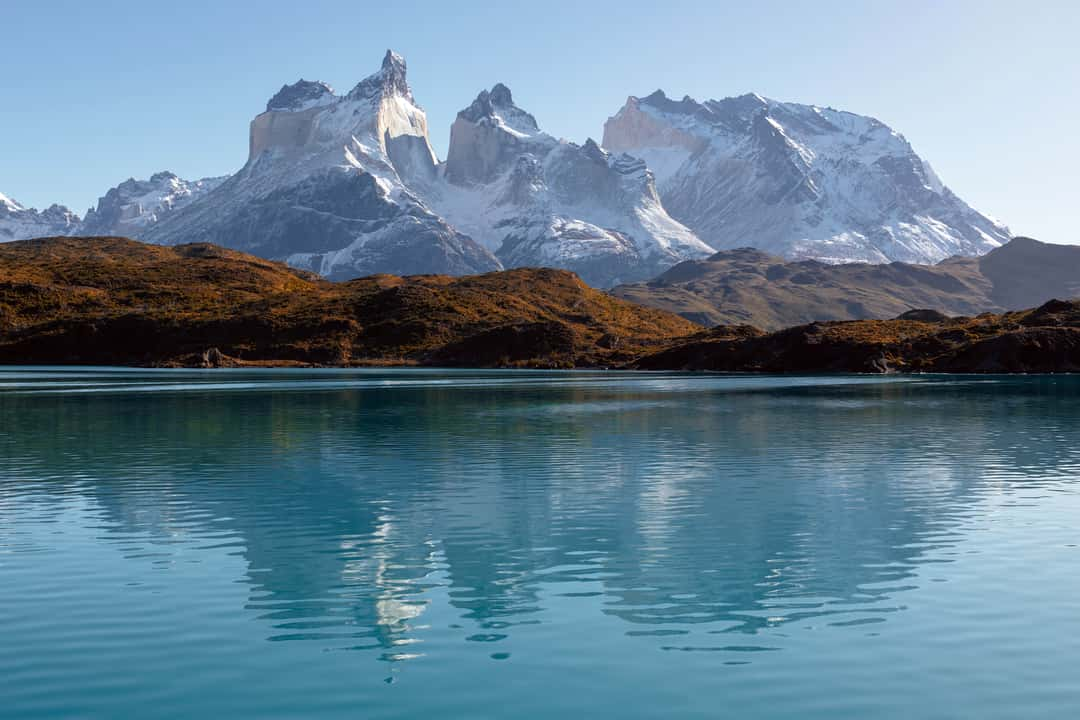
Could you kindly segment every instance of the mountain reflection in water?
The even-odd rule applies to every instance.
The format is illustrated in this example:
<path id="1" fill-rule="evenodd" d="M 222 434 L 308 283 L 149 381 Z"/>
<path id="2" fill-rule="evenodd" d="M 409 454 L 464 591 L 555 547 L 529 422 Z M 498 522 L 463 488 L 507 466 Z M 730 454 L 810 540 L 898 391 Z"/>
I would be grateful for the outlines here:
<path id="1" fill-rule="evenodd" d="M 971 550 L 966 529 L 998 508 L 1072 490 L 1080 463 L 1080 423 L 1074 378 L 776 378 L 595 373 L 398 371 L 130 372 L 8 370 L 0 375 L 0 568 L 32 585 L 31 562 L 50 563 L 92 584 L 95 570 L 79 556 L 88 548 L 110 547 L 130 592 L 181 571 L 206 581 L 186 602 L 254 625 L 263 641 L 304 643 L 323 651 L 357 651 L 403 667 L 381 673 L 396 679 L 413 659 L 453 656 L 480 642 L 491 660 L 544 660 L 543 634 L 570 623 L 594 628 L 595 637 L 570 648 L 561 634 L 556 652 L 588 653 L 597 641 L 628 652 L 713 651 L 726 663 L 768 663 L 800 634 L 856 629 L 867 639 L 904 614 L 919 587 L 951 579 L 949 566 Z M 82 529 L 65 543 L 49 534 L 66 525 Z M 18 605 L 9 584 L 0 599 Z M 0 649 L 0 669 L 15 662 Z"/>

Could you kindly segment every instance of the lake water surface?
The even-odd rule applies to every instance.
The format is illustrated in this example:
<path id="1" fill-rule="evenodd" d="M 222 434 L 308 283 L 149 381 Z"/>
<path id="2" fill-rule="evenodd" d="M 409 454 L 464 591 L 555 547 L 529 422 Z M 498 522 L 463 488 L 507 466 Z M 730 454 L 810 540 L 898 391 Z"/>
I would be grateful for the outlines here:
<path id="1" fill-rule="evenodd" d="M 366 371 L 159 371 L 0 368 L 0 717 L 189 718 L 1074 718 L 1080 712 L 1080 377 L 759 377 L 578 372 L 378 370 Z"/>

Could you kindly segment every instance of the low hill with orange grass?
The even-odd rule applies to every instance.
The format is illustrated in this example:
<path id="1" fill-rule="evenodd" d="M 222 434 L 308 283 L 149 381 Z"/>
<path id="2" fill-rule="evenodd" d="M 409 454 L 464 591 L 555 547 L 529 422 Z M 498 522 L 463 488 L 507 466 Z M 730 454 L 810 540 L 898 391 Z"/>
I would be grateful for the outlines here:
<path id="1" fill-rule="evenodd" d="M 118 238 L 53 238 L 0 244 L 0 363 L 33 363 L 151 365 L 254 365 L 285 364 L 356 366 L 378 364 L 472 366 L 595 367 L 625 364 L 701 327 L 665 311 L 641 307 L 590 288 L 571 272 L 545 269 L 521 269 L 462 278 L 439 276 L 375 276 L 336 284 L 287 266 L 211 245 L 155 246 Z"/>

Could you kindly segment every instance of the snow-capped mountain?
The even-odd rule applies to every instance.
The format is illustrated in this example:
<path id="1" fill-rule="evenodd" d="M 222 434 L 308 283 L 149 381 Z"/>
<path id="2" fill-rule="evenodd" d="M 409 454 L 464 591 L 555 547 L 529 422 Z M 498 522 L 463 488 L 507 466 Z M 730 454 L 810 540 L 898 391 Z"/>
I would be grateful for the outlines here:
<path id="1" fill-rule="evenodd" d="M 549 266 L 574 270 L 593 285 L 609 286 L 635 278 L 646 279 L 683 260 L 708 256 L 713 250 L 665 212 L 656 193 L 653 178 L 643 162 L 630 156 L 609 154 L 590 139 L 583 146 L 559 140 L 541 131 L 534 117 L 515 104 L 510 90 L 500 83 L 489 91 L 482 91 L 470 106 L 459 113 L 452 127 L 447 161 L 439 167 L 438 182 L 420 182 L 429 205 L 455 226 L 495 253 L 506 267 Z"/>
<path id="2" fill-rule="evenodd" d="M 169 214 L 197 200 L 221 184 L 226 178 L 206 178 L 195 181 L 187 181 L 170 172 L 165 171 L 154 174 L 147 180 L 128 179 L 109 191 L 99 199 L 96 207 L 87 212 L 77 233 L 81 235 L 107 235 L 139 238 L 147 228 L 163 219 Z"/>
<path id="3" fill-rule="evenodd" d="M 406 64 L 400 56 L 388 51 L 379 70 L 341 97 L 324 83 L 303 80 L 282 88 L 250 125 L 249 159 L 243 168 L 199 201 L 177 211 L 148 230 L 142 239 L 163 244 L 210 242 L 276 259 L 339 279 L 375 273 L 415 274 L 424 273 L 470 274 L 502 267 L 492 254 L 433 213 L 407 184 L 430 182 L 436 177 L 436 158 L 428 140 L 426 116 L 413 97 L 406 78 Z"/>
<path id="4" fill-rule="evenodd" d="M 79 216 L 66 207 L 55 204 L 42 211 L 26 207 L 0 193 L 0 242 L 52 236 L 73 235 L 80 225 Z"/>
<path id="5" fill-rule="evenodd" d="M 647 168 L 639 160 L 607 154 L 591 141 L 580 147 L 543 133 L 532 116 L 517 107 L 505 85 L 481 94 L 454 122 L 447 161 L 440 164 L 428 140 L 427 120 L 407 84 L 404 59 L 388 51 L 381 70 L 341 97 L 324 83 L 301 80 L 280 90 L 251 124 L 249 159 L 245 167 L 204 198 L 150 228 L 143 237 L 154 243 L 208 241 L 278 259 L 337 278 L 380 272 L 403 274 L 434 272 L 457 274 L 481 272 L 504 266 L 546 265 L 577 270 L 590 282 L 604 286 L 649 277 L 682 260 L 707 256 L 712 250 L 664 212 Z"/>
<path id="6" fill-rule="evenodd" d="M 61 205 L 38 213 L 0 195 L 0 241 L 51 235 L 120 235 L 161 244 L 209 242 L 275 259 L 337 279 L 377 273 L 473 274 L 506 267 L 547 266 L 575 270 L 592 285 L 608 286 L 648 279 L 685 260 L 707 257 L 716 249 L 751 246 L 790 258 L 848 261 L 932 263 L 950 256 L 982 254 L 1008 240 L 1009 229 L 971 208 L 951 192 L 899 134 L 872 118 L 815 106 L 776 102 L 753 94 L 716 101 L 672 100 L 659 91 L 645 98 L 632 97 L 605 125 L 603 148 L 590 139 L 580 146 L 545 133 L 502 83 L 480 94 L 453 122 L 447 160 L 440 163 L 428 139 L 427 119 L 408 85 L 404 59 L 388 50 L 380 69 L 342 96 L 323 82 L 302 80 L 282 87 L 251 122 L 247 163 L 234 176 L 187 181 L 165 171 L 143 181 L 129 179 L 105 194 L 83 220 Z"/>
<path id="7" fill-rule="evenodd" d="M 752 246 L 792 258 L 814 258 L 828 262 L 936 262 L 952 255 L 980 255 L 1009 240 L 1008 228 L 971 208 L 945 186 L 902 136 L 874 118 L 819 107 L 774 101 L 754 94 L 701 103 L 688 97 L 676 102 L 659 91 L 645 98 L 630 97 L 624 107 L 605 123 L 604 147 L 642 157 L 655 174 L 665 209 L 716 249 Z"/>

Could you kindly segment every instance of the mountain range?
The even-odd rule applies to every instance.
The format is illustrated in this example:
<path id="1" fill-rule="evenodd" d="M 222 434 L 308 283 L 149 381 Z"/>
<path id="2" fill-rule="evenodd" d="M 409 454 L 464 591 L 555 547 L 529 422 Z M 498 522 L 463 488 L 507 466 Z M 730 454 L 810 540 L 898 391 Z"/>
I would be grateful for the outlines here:
<path id="1" fill-rule="evenodd" d="M 632 97 L 605 125 L 601 145 L 590 139 L 580 145 L 548 135 L 502 83 L 482 92 L 454 119 L 447 159 L 440 162 L 429 141 L 427 117 L 409 87 L 405 59 L 388 50 L 379 70 L 340 96 L 326 83 L 304 80 L 282 87 L 250 123 L 248 161 L 231 177 L 186 181 L 167 171 L 142 181 L 131 179 L 108 191 L 83 219 L 60 205 L 38 213 L 0 195 L 0 241 L 52 235 L 123 235 L 158 244 L 211 242 L 342 279 L 377 273 L 462 275 L 518 266 L 548 266 L 572 270 L 601 288 L 647 280 L 683 261 L 708 258 L 717 250 L 749 245 L 790 259 L 813 258 L 826 262 L 935 262 L 952 255 L 979 255 L 1009 240 L 1006 227 L 970 208 L 950 191 L 898 133 L 872 118 L 815 106 L 777 102 L 753 94 L 716 101 L 670 100 L 660 91 L 643 98 Z"/>
<path id="2" fill-rule="evenodd" d="M 77 235 L 81 229 L 81 219 L 66 207 L 55 204 L 42 211 L 26 207 L 0 193 L 0 242 L 48 236 Z"/>
<path id="3" fill-rule="evenodd" d="M 722 251 L 704 260 L 685 261 L 650 281 L 616 287 L 611 292 L 618 297 L 676 313 L 704 325 L 750 324 L 770 331 L 816 321 L 892 319 L 912 309 L 929 309 L 951 316 L 965 316 L 1035 307 L 1051 299 L 1080 297 L 1080 246 L 1051 245 L 1028 238 L 1017 238 L 981 257 L 954 256 L 932 266 L 895 262 L 887 264 L 852 263 L 832 266 L 815 260 L 791 261 L 751 248 Z"/>

